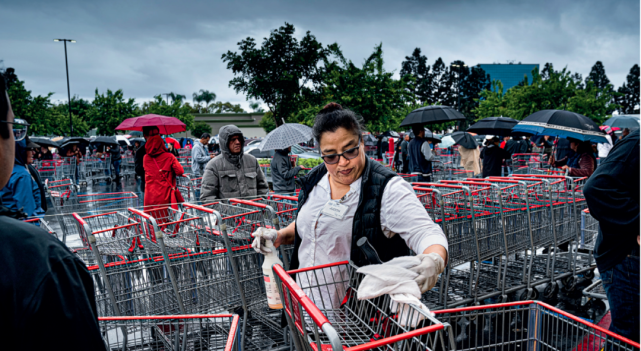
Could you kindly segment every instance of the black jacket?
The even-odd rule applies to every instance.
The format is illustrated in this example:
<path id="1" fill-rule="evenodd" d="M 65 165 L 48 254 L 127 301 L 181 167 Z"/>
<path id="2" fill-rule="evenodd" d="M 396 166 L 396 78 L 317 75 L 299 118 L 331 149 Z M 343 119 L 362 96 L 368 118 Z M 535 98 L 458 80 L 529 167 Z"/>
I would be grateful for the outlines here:
<path id="1" fill-rule="evenodd" d="M 367 163 L 362 178 L 360 197 L 353 221 L 352 238 L 352 244 L 350 258 L 357 266 L 363 266 L 368 264 L 364 255 L 356 245 L 358 239 L 365 236 L 377 252 L 381 260 L 385 262 L 397 257 L 409 255 L 410 251 L 403 239 L 397 234 L 388 239 L 382 231 L 380 221 L 380 208 L 384 189 L 387 183 L 394 177 L 399 176 L 376 161 L 367 158 Z M 301 179 L 302 188 L 299 194 L 298 203 L 299 212 L 305 203 L 309 194 L 315 186 L 327 172 L 326 166 L 322 163 Z M 295 236 L 295 245 L 290 264 L 290 269 L 297 269 L 299 265 L 298 253 L 302 240 L 296 229 Z"/>
<path id="2" fill-rule="evenodd" d="M 120 147 L 118 146 L 111 146 L 110 150 L 109 150 L 111 157 L 111 163 L 121 160 L 121 154 Z"/>
<path id="3" fill-rule="evenodd" d="M 483 148 L 480 154 L 480 157 L 483 161 L 483 170 L 482 174 L 483 178 L 490 176 L 501 176 L 501 169 L 504 159 L 509 159 L 510 155 L 504 150 L 494 144 L 490 144 L 490 145 Z"/>
<path id="4" fill-rule="evenodd" d="M 416 137 L 410 141 L 408 146 L 409 162 L 409 171 L 412 173 L 420 173 L 427 176 L 431 175 L 432 171 L 432 165 L 430 161 L 425 160 L 425 156 L 421 149 L 423 144 L 427 141 L 420 137 Z"/>
<path id="5" fill-rule="evenodd" d="M 59 347 L 66 350 L 105 350 L 98 325 L 93 283 L 90 275 L 84 264 L 76 257 L 57 239 L 45 231 L 37 227 L 6 216 L 0 216 L 0 268 L 0 298 L 2 302 L 0 306 L 0 337 L 4 340 L 3 349 L 35 350 L 44 350 Z"/>
<path id="6" fill-rule="evenodd" d="M 285 192 L 292 192 L 296 191 L 294 178 L 302 168 L 299 166 L 291 168 L 292 166 L 288 151 L 282 150 L 275 150 L 274 156 L 271 162 L 271 169 L 273 189 L 274 191 Z"/>
<path id="7" fill-rule="evenodd" d="M 637 237 L 640 233 L 640 213 L 639 196 L 640 188 L 639 181 L 640 177 L 639 148 L 639 130 L 637 129 L 627 137 L 619 141 L 611 150 L 607 158 L 595 171 L 584 186 L 584 193 L 591 215 L 599 221 L 600 227 L 594 254 L 599 271 L 603 272 L 612 268 L 634 250 L 638 250 Z"/>
<path id="8" fill-rule="evenodd" d="M 518 142 L 512 139 L 506 141 L 505 147 L 505 151 L 510 155 L 510 158 L 514 153 L 518 153 L 519 149 L 519 145 Z"/>
<path id="9" fill-rule="evenodd" d="M 143 165 L 143 161 L 144 157 L 146 154 L 146 149 L 144 145 L 144 144 L 136 151 L 135 156 L 134 164 L 135 166 L 135 172 L 140 178 L 141 176 L 141 189 L 144 193 L 145 187 L 145 171 Z"/>

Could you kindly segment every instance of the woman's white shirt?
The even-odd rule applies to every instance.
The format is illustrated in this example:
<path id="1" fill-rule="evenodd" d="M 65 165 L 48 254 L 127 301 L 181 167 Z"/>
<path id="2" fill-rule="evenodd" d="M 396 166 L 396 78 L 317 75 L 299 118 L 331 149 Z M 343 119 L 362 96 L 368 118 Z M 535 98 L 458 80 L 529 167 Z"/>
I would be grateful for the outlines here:
<path id="1" fill-rule="evenodd" d="M 312 190 L 309 195 L 307 200 L 298 213 L 296 225 L 298 234 L 302 240 L 298 254 L 300 264 L 299 268 L 306 268 L 319 265 L 349 260 L 351 250 L 353 221 L 360 197 L 362 177 L 350 184 L 350 189 L 341 200 L 332 200 L 328 174 L 326 174 Z M 431 219 L 423 206 L 418 199 L 410 184 L 400 177 L 394 177 L 387 184 L 382 197 L 380 210 L 381 228 L 384 234 L 389 238 L 395 235 L 400 235 L 415 253 L 421 253 L 431 245 L 439 244 L 448 250 L 447 240 L 441 228 Z M 322 210 L 329 201 L 336 201 L 348 207 L 343 219 L 339 219 L 321 214 Z M 337 307 L 343 296 L 340 292 L 334 293 L 330 290 L 331 305 Z M 299 275 L 302 287 L 308 283 L 303 275 Z M 309 296 L 314 301 L 320 302 L 313 296 Z M 329 302 L 323 298 L 324 305 Z M 345 272 L 341 272 L 341 276 L 345 276 Z"/>

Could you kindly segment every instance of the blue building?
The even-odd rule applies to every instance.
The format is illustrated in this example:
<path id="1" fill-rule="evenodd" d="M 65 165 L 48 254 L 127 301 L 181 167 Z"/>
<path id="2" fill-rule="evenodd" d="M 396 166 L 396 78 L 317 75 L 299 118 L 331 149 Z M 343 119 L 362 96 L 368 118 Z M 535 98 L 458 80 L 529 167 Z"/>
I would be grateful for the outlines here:
<path id="1" fill-rule="evenodd" d="M 517 85 L 527 76 L 530 84 L 532 81 L 532 75 L 531 73 L 534 68 L 539 68 L 539 64 L 522 64 L 478 64 L 477 66 L 482 68 L 486 73 L 490 75 L 490 80 L 498 80 L 502 82 L 503 86 L 503 90 L 505 93 L 508 89 Z"/>

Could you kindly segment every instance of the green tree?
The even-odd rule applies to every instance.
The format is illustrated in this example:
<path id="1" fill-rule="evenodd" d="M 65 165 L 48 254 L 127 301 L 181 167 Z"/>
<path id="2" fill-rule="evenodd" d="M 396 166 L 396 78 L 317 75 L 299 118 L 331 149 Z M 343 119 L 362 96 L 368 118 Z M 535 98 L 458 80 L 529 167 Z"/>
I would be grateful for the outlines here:
<path id="1" fill-rule="evenodd" d="M 215 101 L 217 97 L 215 93 L 204 89 L 200 89 L 200 91 L 192 94 L 192 98 L 194 102 L 194 107 L 198 113 L 209 112 L 207 109 L 211 102 Z M 205 103 L 205 108 L 201 107 L 201 103 Z"/>
<path id="2" fill-rule="evenodd" d="M 169 104 L 164 100 L 163 100 L 161 95 L 156 95 L 152 101 L 143 103 L 140 107 L 139 114 L 156 114 L 166 116 L 176 117 L 185 124 L 187 130 L 192 130 L 194 123 L 194 117 L 191 115 L 192 109 L 190 105 L 186 103 L 182 103 L 182 101 L 176 100 Z"/>
<path id="3" fill-rule="evenodd" d="M 597 89 L 601 90 L 605 89 L 609 84 L 610 86 L 610 81 L 606 75 L 604 66 L 601 61 L 597 61 L 591 69 L 590 73 L 586 79 L 586 83 L 591 81 Z"/>
<path id="4" fill-rule="evenodd" d="M 430 71 L 431 67 L 427 63 L 427 57 L 421 54 L 421 48 L 415 48 L 411 56 L 406 56 L 404 61 L 402 63 L 402 67 L 400 72 L 400 76 L 410 75 L 414 78 L 414 82 L 411 83 L 410 89 L 421 103 L 430 103 L 434 102 L 434 89 L 433 76 Z"/>
<path id="5" fill-rule="evenodd" d="M 494 82 L 492 91 L 486 90 L 480 93 L 479 106 L 472 111 L 478 119 L 500 115 L 520 120 L 537 111 L 547 109 L 563 109 L 579 113 L 591 118 L 600 124 L 604 121 L 617 105 L 611 103 L 616 95 L 611 85 L 607 85 L 603 90 L 599 90 L 592 81 L 588 81 L 584 89 L 581 88 L 581 82 L 577 81 L 576 76 L 564 68 L 562 71 L 555 71 L 552 65 L 545 65 L 547 79 L 535 69 L 531 72 L 533 79 L 531 85 L 525 80 L 523 85 L 511 88 L 504 94 L 501 86 Z"/>
<path id="6" fill-rule="evenodd" d="M 274 119 L 273 114 L 271 111 L 267 111 L 259 123 L 259 126 L 264 129 L 266 133 L 268 133 L 275 129 L 277 126 L 275 123 Z"/>
<path id="7" fill-rule="evenodd" d="M 194 137 L 199 138 L 203 133 L 207 133 L 211 134 L 212 132 L 212 128 L 206 123 L 201 121 L 199 122 L 194 123 L 193 130 L 192 128 L 191 133 Z"/>
<path id="8" fill-rule="evenodd" d="M 285 25 L 271 32 L 269 37 L 264 39 L 259 48 L 254 38 L 247 38 L 238 43 L 238 53 L 230 51 L 222 55 L 222 59 L 235 76 L 228 84 L 238 93 L 243 92 L 248 99 L 255 99 L 263 101 L 276 118 L 271 117 L 277 125 L 281 124 L 281 118 L 287 119 L 298 110 L 300 105 L 305 101 L 321 102 L 318 93 L 322 85 L 323 69 L 321 64 L 329 55 L 331 47 L 338 49 L 337 45 L 325 47 L 308 31 L 304 37 L 299 41 L 294 37 L 295 29 L 293 25 L 285 23 Z"/>
<path id="9" fill-rule="evenodd" d="M 326 62 L 327 72 L 324 79 L 325 84 L 323 95 L 325 102 L 334 101 L 354 111 L 363 117 L 368 131 L 386 131 L 393 127 L 394 121 L 398 110 L 405 106 L 406 101 L 414 101 L 414 96 L 409 88 L 413 78 L 406 75 L 397 80 L 393 78 L 393 72 L 387 72 L 383 67 L 383 56 L 382 43 L 374 47 L 374 52 L 368 57 L 360 68 L 354 65 L 352 61 L 347 61 L 340 52 L 336 52 L 339 61 Z"/>
<path id="10" fill-rule="evenodd" d="M 433 81 L 435 85 L 435 89 L 433 92 L 433 102 L 442 105 L 455 107 L 457 102 L 456 89 L 456 76 L 445 64 L 441 58 L 439 57 L 432 66 Z"/>
<path id="11" fill-rule="evenodd" d="M 239 105 L 241 104 L 233 104 L 229 102 L 222 102 L 218 101 L 208 106 L 208 111 L 211 113 L 245 113 L 244 109 Z"/>
<path id="12" fill-rule="evenodd" d="M 252 110 L 252 112 L 257 113 L 264 113 L 264 109 L 260 106 L 259 102 L 255 101 L 250 101 L 250 103 L 249 105 Z"/>
<path id="13" fill-rule="evenodd" d="M 93 107 L 88 116 L 89 122 L 91 127 L 96 128 L 99 135 L 114 135 L 116 127 L 124 120 L 128 118 L 135 117 L 138 113 L 137 109 L 138 107 L 133 98 L 125 99 L 121 89 L 114 92 L 108 89 L 106 93 L 100 94 L 97 88 L 95 91 L 95 97 L 92 103 Z"/>
<path id="14" fill-rule="evenodd" d="M 638 64 L 635 64 L 630 70 L 629 74 L 627 75 L 626 80 L 617 90 L 619 94 L 616 99 L 616 103 L 620 106 L 617 111 L 621 114 L 639 114 L 640 92 L 640 69 Z"/>

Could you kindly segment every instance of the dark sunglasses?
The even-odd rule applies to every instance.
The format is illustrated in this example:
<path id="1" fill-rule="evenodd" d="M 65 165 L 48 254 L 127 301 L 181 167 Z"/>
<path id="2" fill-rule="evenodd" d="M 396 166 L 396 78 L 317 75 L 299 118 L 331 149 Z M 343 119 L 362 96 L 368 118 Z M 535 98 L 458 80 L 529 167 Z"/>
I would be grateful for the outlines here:
<path id="1" fill-rule="evenodd" d="M 355 158 L 359 155 L 359 151 L 361 139 L 359 136 L 358 146 L 349 149 L 339 154 L 333 154 L 321 156 L 321 157 L 326 164 L 337 164 L 339 161 L 342 155 L 345 159 L 350 160 Z"/>

